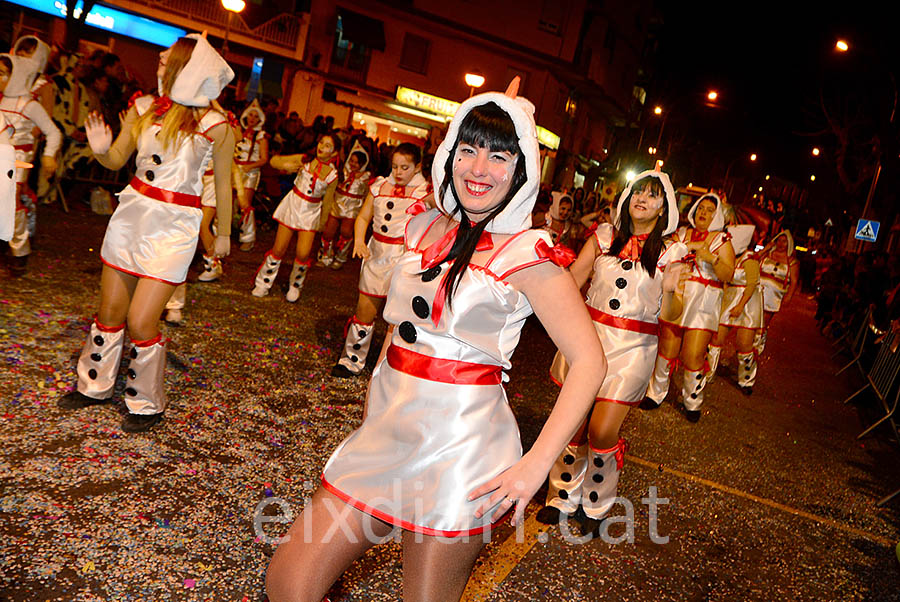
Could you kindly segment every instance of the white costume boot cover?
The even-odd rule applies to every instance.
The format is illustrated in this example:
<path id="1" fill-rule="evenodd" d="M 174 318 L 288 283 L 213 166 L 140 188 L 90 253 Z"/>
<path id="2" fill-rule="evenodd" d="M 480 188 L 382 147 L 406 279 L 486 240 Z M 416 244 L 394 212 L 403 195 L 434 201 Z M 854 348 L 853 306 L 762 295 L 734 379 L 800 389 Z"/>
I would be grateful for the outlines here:
<path id="1" fill-rule="evenodd" d="M 713 382 L 719 362 L 722 349 L 722 347 L 710 344 L 708 348 L 707 363 L 710 366 L 707 374 L 707 384 Z"/>
<path id="2" fill-rule="evenodd" d="M 754 338 L 754 347 L 757 353 L 757 357 L 761 356 L 765 348 L 767 339 L 767 330 L 763 329 L 759 329 L 756 334 Z"/>
<path id="3" fill-rule="evenodd" d="M 23 257 L 29 255 L 31 252 L 28 227 L 28 218 L 26 209 L 20 208 L 15 211 L 13 236 L 9 241 L 10 254 L 14 257 Z"/>
<path id="4" fill-rule="evenodd" d="M 349 371 L 354 374 L 359 374 L 365 365 L 373 337 L 374 329 L 374 322 L 367 324 L 358 321 L 355 315 L 348 322 L 344 348 L 338 364 L 345 367 Z"/>
<path id="5" fill-rule="evenodd" d="M 263 263 L 258 270 L 256 276 L 252 293 L 255 296 L 262 297 L 267 295 L 277 275 L 282 260 L 267 252 Z"/>
<path id="6" fill-rule="evenodd" d="M 158 414 L 164 411 L 167 405 L 167 400 L 165 392 L 164 373 L 166 361 L 166 342 L 159 333 L 157 336 L 146 341 L 135 341 L 131 351 L 131 360 L 127 373 L 126 386 L 124 399 L 129 412 L 133 414 L 146 415 Z"/>
<path id="7" fill-rule="evenodd" d="M 242 218 L 240 224 L 239 243 L 251 243 L 256 241 L 256 228 L 255 215 L 253 209 L 251 207 L 242 214 Z"/>
<path id="8" fill-rule="evenodd" d="M 95 320 L 91 326 L 88 338 L 83 348 L 77 364 L 78 383 L 77 392 L 94 399 L 107 399 L 112 396 L 123 350 L 125 324 L 114 327 L 107 327 Z"/>
<path id="9" fill-rule="evenodd" d="M 183 321 L 183 315 L 182 311 L 186 303 L 186 298 L 187 284 L 183 283 L 176 287 L 165 306 L 164 320 L 169 324 L 178 325 Z"/>
<path id="10" fill-rule="evenodd" d="M 303 287 L 308 270 L 311 264 L 311 259 L 303 262 L 295 261 L 290 275 L 289 284 L 289 288 L 286 297 L 286 301 L 293 303 L 299 299 L 300 293 Z"/>
<path id="11" fill-rule="evenodd" d="M 692 411 L 699 411 L 704 399 L 704 389 L 707 383 L 707 379 L 703 370 L 695 371 L 685 369 L 683 375 L 682 395 L 685 409 Z"/>
<path id="12" fill-rule="evenodd" d="M 743 389 L 752 388 L 755 383 L 757 372 L 757 367 L 756 354 L 752 351 L 747 353 L 737 353 L 738 365 L 738 378 L 737 382 L 739 387 Z"/>
<path id="13" fill-rule="evenodd" d="M 339 269 L 348 259 L 353 246 L 353 238 L 345 238 L 339 237 L 335 243 L 336 249 L 334 259 L 330 267 L 333 269 Z"/>
<path id="14" fill-rule="evenodd" d="M 616 445 L 607 449 L 596 449 L 589 445 L 589 460 L 587 464 L 587 471 L 582 488 L 581 501 L 585 514 L 590 518 L 597 520 L 604 518 L 615 502 L 619 477 L 624 461 L 624 455 L 626 448 L 626 441 L 620 438 Z"/>
<path id="15" fill-rule="evenodd" d="M 573 514 L 581 503 L 582 488 L 588 463 L 588 443 L 581 444 L 569 443 L 555 462 L 548 476 L 549 487 L 545 505 L 556 508 L 565 514 Z"/>
<path id="16" fill-rule="evenodd" d="M 222 261 L 220 258 L 213 256 L 211 257 L 203 253 L 204 271 L 198 276 L 198 280 L 204 282 L 211 282 L 220 278 L 224 273 Z"/>
<path id="17" fill-rule="evenodd" d="M 656 360 L 655 367 L 648 386 L 646 396 L 654 401 L 659 405 L 665 398 L 668 392 L 670 375 L 673 367 L 677 360 L 676 359 L 670 360 L 658 354 Z"/>
<path id="18" fill-rule="evenodd" d="M 328 240 L 322 239 L 317 260 L 320 265 L 326 267 L 330 267 L 334 260 L 334 240 Z"/>

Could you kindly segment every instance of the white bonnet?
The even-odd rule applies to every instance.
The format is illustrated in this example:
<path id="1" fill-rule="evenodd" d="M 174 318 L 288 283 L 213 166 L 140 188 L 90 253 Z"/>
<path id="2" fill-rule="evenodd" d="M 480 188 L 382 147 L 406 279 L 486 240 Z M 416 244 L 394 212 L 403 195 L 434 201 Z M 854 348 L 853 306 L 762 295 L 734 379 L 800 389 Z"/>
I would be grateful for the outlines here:
<path id="1" fill-rule="evenodd" d="M 678 228 L 679 214 L 675 192 L 669 177 L 667 173 L 654 169 L 640 172 L 626 187 L 619 196 L 614 221 L 617 229 L 621 228 L 619 218 L 622 214 L 623 207 L 625 201 L 631 193 L 633 184 L 647 177 L 653 177 L 659 180 L 663 187 L 668 208 L 668 222 L 662 236 L 670 234 Z"/>
<path id="2" fill-rule="evenodd" d="M 722 203 L 720 198 L 717 194 L 709 192 L 704 194 L 695 201 L 688 212 L 687 218 L 692 227 L 696 227 L 694 220 L 694 216 L 697 208 L 702 201 L 707 199 L 711 199 L 715 202 L 716 208 L 713 218 L 708 229 L 710 232 L 722 230 L 725 226 L 725 219 L 722 207 Z"/>
<path id="3" fill-rule="evenodd" d="M 204 107 L 209 106 L 211 100 L 216 99 L 224 88 L 234 78 L 234 73 L 227 63 L 208 42 L 204 34 L 189 34 L 185 37 L 196 40 L 196 44 L 189 60 L 178 75 L 168 95 L 173 102 L 192 107 Z"/>

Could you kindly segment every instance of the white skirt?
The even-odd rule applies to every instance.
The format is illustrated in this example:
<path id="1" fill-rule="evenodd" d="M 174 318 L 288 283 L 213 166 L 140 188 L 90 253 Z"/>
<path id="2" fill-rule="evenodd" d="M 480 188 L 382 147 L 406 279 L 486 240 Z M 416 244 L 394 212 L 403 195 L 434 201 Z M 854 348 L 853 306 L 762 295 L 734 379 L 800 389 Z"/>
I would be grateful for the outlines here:
<path id="1" fill-rule="evenodd" d="M 391 283 L 391 273 L 405 250 L 405 244 L 396 244 L 386 243 L 376 240 L 374 235 L 369 241 L 367 246 L 371 253 L 370 257 L 362 262 L 359 284 L 359 292 L 371 297 L 386 298 Z"/>
<path id="2" fill-rule="evenodd" d="M 273 214 L 274 219 L 291 230 L 300 231 L 318 231 L 322 207 L 322 199 L 318 199 L 314 202 L 304 199 L 292 188 L 282 200 Z"/>

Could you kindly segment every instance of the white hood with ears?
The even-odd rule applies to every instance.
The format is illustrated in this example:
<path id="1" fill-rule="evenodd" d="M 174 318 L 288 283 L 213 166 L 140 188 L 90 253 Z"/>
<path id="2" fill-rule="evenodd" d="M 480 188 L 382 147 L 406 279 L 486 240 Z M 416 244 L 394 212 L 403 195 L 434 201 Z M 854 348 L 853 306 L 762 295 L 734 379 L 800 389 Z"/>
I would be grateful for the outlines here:
<path id="1" fill-rule="evenodd" d="M 208 107 L 211 100 L 216 99 L 227 85 L 234 77 L 234 73 L 227 63 L 208 42 L 205 34 L 189 34 L 185 37 L 197 40 L 190 58 L 176 78 L 168 96 L 174 102 L 191 107 Z"/>
<path id="2" fill-rule="evenodd" d="M 714 193 L 705 193 L 691 206 L 687 216 L 688 220 L 692 227 L 696 228 L 694 217 L 697 208 L 703 200 L 710 199 L 714 201 L 716 207 L 714 215 L 708 230 L 710 232 L 722 230 L 725 226 L 725 219 L 722 207 L 722 203 L 720 197 Z"/>
<path id="3" fill-rule="evenodd" d="M 630 182 L 622 192 L 619 197 L 615 215 L 613 217 L 615 225 L 617 229 L 621 228 L 619 218 L 622 214 L 625 201 L 631 193 L 633 184 L 647 177 L 653 177 L 659 180 L 663 187 L 668 209 L 668 221 L 663 236 L 673 233 L 678 228 L 679 215 L 675 191 L 668 175 L 664 172 L 653 169 L 641 172 Z"/>

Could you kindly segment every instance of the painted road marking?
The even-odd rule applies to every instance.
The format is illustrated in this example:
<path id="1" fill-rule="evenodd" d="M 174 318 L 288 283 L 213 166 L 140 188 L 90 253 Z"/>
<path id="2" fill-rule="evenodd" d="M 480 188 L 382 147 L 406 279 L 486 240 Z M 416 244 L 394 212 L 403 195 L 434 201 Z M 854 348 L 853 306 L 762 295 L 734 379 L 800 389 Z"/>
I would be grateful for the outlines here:
<path id="1" fill-rule="evenodd" d="M 460 602 L 485 602 L 493 591 L 500 585 L 536 543 L 547 543 L 551 526 L 539 523 L 536 519 L 536 512 L 542 505 L 533 502 L 525 512 L 530 512 L 523 527 L 524 535 L 521 541 L 517 541 L 515 532 L 511 533 L 473 572 Z M 626 458 L 629 462 L 656 472 L 662 472 L 727 493 L 800 517 L 828 526 L 852 535 L 859 537 L 893 548 L 897 543 L 888 538 L 861 530 L 832 519 L 820 516 L 767 499 L 747 492 L 650 461 L 626 454 Z"/>

